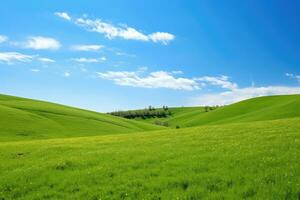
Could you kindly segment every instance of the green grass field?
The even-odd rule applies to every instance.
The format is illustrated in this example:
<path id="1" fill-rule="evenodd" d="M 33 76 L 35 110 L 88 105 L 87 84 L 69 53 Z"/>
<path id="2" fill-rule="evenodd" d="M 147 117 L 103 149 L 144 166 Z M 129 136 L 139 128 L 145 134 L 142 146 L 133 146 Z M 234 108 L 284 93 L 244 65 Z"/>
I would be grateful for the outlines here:
<path id="1" fill-rule="evenodd" d="M 190 127 L 202 125 L 215 124 L 237 123 L 242 122 L 258 121 L 280 119 L 295 117 L 300 117 L 300 95 L 283 95 L 279 96 L 260 97 L 247 100 L 233 104 L 228 106 L 224 106 L 212 111 L 206 112 L 203 107 L 186 107 L 170 108 L 173 115 L 166 118 L 153 118 L 144 120 L 140 119 L 138 120 L 153 124 L 153 121 L 158 120 L 169 122 L 170 126 L 174 128 L 177 124 L 181 127 Z"/>
<path id="2" fill-rule="evenodd" d="M 125 120 L 105 115 L 58 105 L 34 101 L 21 99 L 8 99 L 13 97 L 2 96 L 1 104 L 0 125 L 1 140 L 0 145 L 0 199 L 134 199 L 300 199 L 300 113 L 299 109 L 300 95 L 286 96 L 263 97 L 237 103 L 211 112 L 189 115 L 187 124 L 195 127 L 177 129 L 171 128 L 165 128 L 161 130 L 145 131 L 158 128 L 157 127 L 134 121 Z M 42 133 L 50 124 L 43 124 L 31 127 L 28 120 L 22 125 L 18 114 L 30 115 L 30 113 L 39 113 L 35 103 L 40 103 L 39 110 L 49 110 L 61 113 L 71 113 L 79 118 L 76 125 L 65 133 L 63 129 L 55 133 L 55 127 L 51 126 L 51 132 Z M 110 122 L 114 120 L 135 127 L 127 132 L 119 130 L 103 133 L 100 126 L 97 133 L 92 134 L 93 128 L 89 129 L 92 124 L 85 124 L 87 130 L 92 131 L 85 135 L 84 131 L 74 133 L 72 138 L 72 130 L 76 131 L 81 117 L 84 121 L 87 116 L 98 116 L 106 119 Z M 17 128 L 31 128 L 46 137 L 40 137 L 31 136 L 23 137 L 16 135 L 14 124 L 15 120 L 19 124 Z M 69 118 L 64 115 L 55 115 L 60 122 Z M 182 110 L 178 109 L 177 117 L 184 115 Z M 187 108 L 186 113 L 193 112 L 193 108 Z M 3 115 L 2 111 L 7 111 L 11 116 Z M 14 115 L 10 114 L 16 110 L 22 110 Z M 25 101 L 32 102 L 26 105 Z"/>
<path id="3" fill-rule="evenodd" d="M 162 129 L 163 127 L 156 126 L 149 124 L 112 116 L 95 112 L 79 109 L 56 104 L 28 99 L 4 95 L 0 95 L 0 141 L 15 140 L 24 140 L 53 138 L 95 135 L 112 134 L 124 133 Z"/>

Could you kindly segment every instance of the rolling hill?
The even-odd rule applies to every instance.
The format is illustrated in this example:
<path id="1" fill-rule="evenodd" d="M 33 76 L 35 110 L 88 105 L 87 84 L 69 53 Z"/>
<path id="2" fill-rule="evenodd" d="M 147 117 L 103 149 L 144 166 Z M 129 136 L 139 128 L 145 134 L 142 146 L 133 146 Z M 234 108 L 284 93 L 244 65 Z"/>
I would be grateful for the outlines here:
<path id="1" fill-rule="evenodd" d="M 39 140 L 0 142 L 0 199 L 87 199 L 91 200 L 98 199 L 256 199 L 298 199 L 300 192 L 300 163 L 299 159 L 300 151 L 300 118 L 286 119 L 254 122 L 203 126 L 178 129 L 168 129 L 160 131 L 96 136 Z"/>
<path id="2" fill-rule="evenodd" d="M 165 121 L 169 123 L 171 127 L 175 127 L 177 124 L 181 127 L 190 127 L 202 125 L 246 122 L 259 121 L 300 117 L 300 95 L 281 95 L 277 96 L 270 96 L 254 98 L 250 99 L 226 106 L 220 107 L 215 110 L 207 112 L 204 111 L 203 107 L 192 107 L 170 108 L 173 115 L 166 118 L 155 118 L 143 120 L 139 119 L 139 121 L 143 121 L 153 123 L 153 121 L 158 120 Z"/>
<path id="3" fill-rule="evenodd" d="M 181 127 L 194 126 L 186 128 L 174 129 L 151 125 L 153 119 L 141 122 L 41 101 L 0 95 L 0 199 L 192 199 L 299 199 L 300 167 L 299 155 L 300 151 L 300 95 L 278 96 L 254 98 L 207 112 L 201 107 L 171 108 L 173 115 L 165 119 L 174 125 L 180 123 Z"/>
<path id="4" fill-rule="evenodd" d="M 141 122 L 133 121 L 105 114 L 75 108 L 47 102 L 5 95 L 0 95 L 0 141 L 8 140 L 53 138 L 62 137 L 69 137 L 95 135 L 112 134 L 154 130 L 162 129 L 163 127 L 153 125 Z"/>

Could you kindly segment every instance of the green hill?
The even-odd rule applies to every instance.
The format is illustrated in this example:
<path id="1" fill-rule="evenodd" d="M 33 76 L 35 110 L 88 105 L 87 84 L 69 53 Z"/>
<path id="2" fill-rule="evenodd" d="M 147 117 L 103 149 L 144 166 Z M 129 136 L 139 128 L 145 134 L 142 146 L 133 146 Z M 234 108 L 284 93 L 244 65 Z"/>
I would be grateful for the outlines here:
<path id="1" fill-rule="evenodd" d="M 239 123 L 237 122 L 248 122 L 270 120 L 300 117 L 300 95 L 281 95 L 277 96 L 270 96 L 254 98 L 243 101 L 227 106 L 222 107 L 213 111 L 202 114 L 204 115 L 199 115 L 192 118 L 185 123 L 184 122 L 184 126 L 194 126 L 212 124 Z"/>
<path id="2" fill-rule="evenodd" d="M 0 199 L 94 199 L 299 199 L 300 189 L 300 118 L 285 119 L 257 122 L 203 126 L 180 129 L 168 129 L 161 131 L 100 136 L 9 142 L 0 142 Z"/>
<path id="3" fill-rule="evenodd" d="M 170 108 L 170 110 L 173 114 L 166 118 L 155 118 L 143 120 L 139 119 L 139 121 L 143 121 L 152 123 L 156 120 L 159 120 L 163 122 L 168 122 L 171 127 L 175 127 L 177 124 L 181 127 L 190 127 L 202 125 L 215 124 L 235 123 L 242 122 L 247 122 L 269 120 L 289 118 L 300 117 L 300 95 L 281 95 L 279 96 L 271 96 L 261 97 L 250 99 L 236 103 L 231 105 L 220 107 L 212 111 L 206 112 L 203 107 L 192 107 Z"/>
<path id="4" fill-rule="evenodd" d="M 0 95 L 0 140 L 35 139 L 63 137 L 68 137 L 109 134 L 126 133 L 140 131 L 156 130 L 164 128 L 141 122 L 133 121 L 109 115 L 80 109 L 41 101 L 34 100 L 10 96 L 4 95 Z"/>
<path id="5" fill-rule="evenodd" d="M 0 96 L 0 199 L 298 199 L 300 192 L 299 188 L 300 178 L 300 95 L 278 96 L 254 98 L 207 112 L 202 107 L 170 108 L 173 115 L 166 118 L 172 126 L 179 123 L 181 127 L 190 126 L 198 126 L 189 128 L 171 129 L 149 124 L 153 119 L 144 120 L 145 123 L 46 102 L 3 95 Z"/>

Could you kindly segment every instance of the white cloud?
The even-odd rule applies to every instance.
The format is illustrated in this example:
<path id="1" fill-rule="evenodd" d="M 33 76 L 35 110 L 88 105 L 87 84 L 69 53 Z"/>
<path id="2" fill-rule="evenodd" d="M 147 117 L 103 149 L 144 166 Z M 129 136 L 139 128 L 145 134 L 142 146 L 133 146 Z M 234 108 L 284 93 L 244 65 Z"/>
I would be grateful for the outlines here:
<path id="1" fill-rule="evenodd" d="M 157 33 L 153 33 L 148 36 L 153 42 L 160 42 L 165 45 L 166 45 L 171 41 L 175 39 L 175 36 L 173 34 L 162 32 L 155 32 Z"/>
<path id="2" fill-rule="evenodd" d="M 0 43 L 6 42 L 8 39 L 8 37 L 4 35 L 0 35 Z"/>
<path id="3" fill-rule="evenodd" d="M 236 83 L 231 83 L 233 82 L 229 81 L 229 77 L 223 75 L 218 77 L 207 76 L 201 77 L 196 79 L 196 80 L 212 85 L 217 86 L 221 86 L 222 88 L 232 90 L 237 88 L 238 87 Z"/>
<path id="4" fill-rule="evenodd" d="M 8 64 L 12 64 L 16 62 L 25 62 L 38 61 L 48 63 L 53 63 L 56 61 L 54 60 L 49 58 L 43 57 L 39 57 L 39 55 L 28 55 L 17 52 L 0 52 L 0 61 L 5 62 Z"/>
<path id="5" fill-rule="evenodd" d="M 49 58 L 41 57 L 37 59 L 39 60 L 39 61 L 47 63 L 53 63 L 56 61 L 54 60 Z"/>
<path id="6" fill-rule="evenodd" d="M 75 45 L 71 47 L 72 50 L 79 51 L 97 51 L 103 48 L 105 46 L 101 45 Z"/>
<path id="7" fill-rule="evenodd" d="M 37 49 L 35 50 L 42 49 L 47 49 L 54 50 L 59 49 L 61 45 L 60 42 L 55 39 L 47 37 L 37 36 L 33 37 L 29 37 L 27 41 L 25 42 L 23 46 L 26 48 L 33 49 Z"/>
<path id="8" fill-rule="evenodd" d="M 105 61 L 108 59 L 104 56 L 103 55 L 100 59 L 100 60 Z"/>
<path id="9" fill-rule="evenodd" d="M 231 91 L 228 91 L 219 93 L 205 94 L 198 97 L 194 98 L 191 100 L 190 105 L 210 105 L 208 106 L 217 105 L 225 105 L 241 101 L 247 99 L 255 97 L 263 96 L 276 95 L 297 94 L 300 94 L 300 87 L 277 86 L 276 86 L 269 86 L 265 87 L 250 87 L 235 89 Z"/>
<path id="10" fill-rule="evenodd" d="M 5 62 L 8 64 L 13 64 L 15 62 L 28 62 L 33 61 L 31 60 L 35 57 L 31 55 L 22 54 L 17 52 L 0 52 L 0 61 Z"/>
<path id="11" fill-rule="evenodd" d="M 64 76 L 67 77 L 69 77 L 71 74 L 68 72 L 64 72 Z"/>
<path id="12" fill-rule="evenodd" d="M 55 15 L 69 21 L 71 20 L 71 17 L 65 12 L 56 12 Z"/>
<path id="13" fill-rule="evenodd" d="M 299 82 L 300 82 L 300 75 L 290 74 L 292 73 L 286 73 L 285 75 L 290 78 L 295 79 Z"/>
<path id="14" fill-rule="evenodd" d="M 121 56 L 133 57 L 137 57 L 136 56 L 135 54 L 130 54 L 123 52 L 116 52 L 116 55 Z"/>
<path id="15" fill-rule="evenodd" d="M 105 37 L 109 39 L 120 38 L 128 40 L 132 40 L 145 41 L 145 42 L 150 41 L 157 43 L 161 43 L 165 45 L 169 43 L 171 41 L 175 39 L 175 37 L 173 34 L 165 32 L 157 32 L 149 34 L 148 35 L 143 33 L 142 32 L 135 29 L 126 25 L 119 26 L 108 23 L 100 19 L 90 20 L 92 19 L 80 18 L 79 18 L 74 21 L 75 25 L 76 24 L 82 27 L 83 27 L 89 31 L 96 32 L 103 34 L 104 34 Z"/>
<path id="16" fill-rule="evenodd" d="M 73 60 L 80 63 L 97 63 L 101 61 L 101 60 L 103 61 L 107 59 L 104 57 L 98 58 L 100 59 L 92 58 L 86 58 L 82 57 L 80 58 L 74 58 Z"/>
<path id="17" fill-rule="evenodd" d="M 36 72 L 40 72 L 40 70 L 38 69 L 32 69 L 29 71 Z"/>
<path id="18" fill-rule="evenodd" d="M 146 76 L 140 76 L 138 72 L 134 72 L 122 71 L 118 72 L 108 71 L 110 72 L 102 73 L 99 72 L 97 73 L 100 78 L 113 81 L 115 84 L 123 86 L 139 87 L 144 88 L 165 88 L 179 90 L 193 90 L 200 89 L 198 84 L 195 80 L 186 78 L 179 78 L 175 77 L 170 73 L 163 71 L 161 71 L 153 72 Z"/>
<path id="19" fill-rule="evenodd" d="M 206 76 L 194 78 L 182 78 L 180 77 L 178 78 L 174 76 L 182 74 L 184 73 L 181 70 L 168 72 L 162 71 L 153 72 L 146 76 L 141 76 L 140 74 L 145 72 L 149 69 L 146 67 L 141 67 L 136 71 L 132 72 L 124 71 L 115 72 L 111 71 L 104 73 L 98 72 L 99 77 L 105 79 L 113 81 L 115 84 L 119 85 L 136 87 L 153 88 L 166 88 L 173 89 L 190 90 L 194 90 L 199 89 L 206 86 L 219 86 L 224 89 L 234 90 L 238 88 L 237 84 L 230 81 L 227 76 L 218 76 L 214 77 L 210 76 Z"/>

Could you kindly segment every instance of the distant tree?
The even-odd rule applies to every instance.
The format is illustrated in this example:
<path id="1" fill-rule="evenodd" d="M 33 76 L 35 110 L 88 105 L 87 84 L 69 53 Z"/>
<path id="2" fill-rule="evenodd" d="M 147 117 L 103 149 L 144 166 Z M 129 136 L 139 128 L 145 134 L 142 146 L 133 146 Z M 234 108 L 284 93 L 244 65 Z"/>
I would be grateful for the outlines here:
<path id="1" fill-rule="evenodd" d="M 168 106 L 163 106 L 163 110 L 166 111 L 169 109 Z"/>
<path id="2" fill-rule="evenodd" d="M 148 108 L 149 111 L 154 111 L 156 109 L 154 107 L 150 105 Z"/>
<path id="3" fill-rule="evenodd" d="M 162 108 L 156 109 L 152 106 L 148 106 L 150 107 L 140 110 L 121 111 L 116 111 L 108 113 L 109 114 L 116 116 L 117 116 L 130 119 L 139 118 L 143 119 L 150 118 L 165 118 L 172 114 L 170 110 L 165 106 Z"/>
<path id="4" fill-rule="evenodd" d="M 181 127 L 178 125 L 176 125 L 176 129 L 179 129 Z"/>

